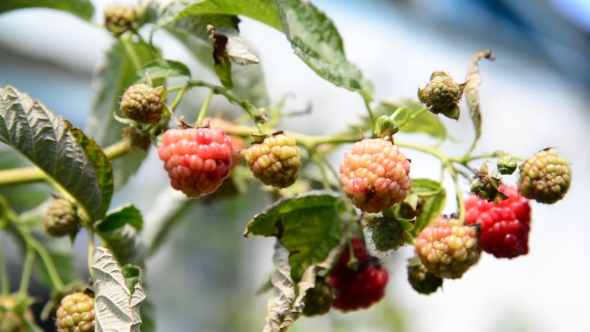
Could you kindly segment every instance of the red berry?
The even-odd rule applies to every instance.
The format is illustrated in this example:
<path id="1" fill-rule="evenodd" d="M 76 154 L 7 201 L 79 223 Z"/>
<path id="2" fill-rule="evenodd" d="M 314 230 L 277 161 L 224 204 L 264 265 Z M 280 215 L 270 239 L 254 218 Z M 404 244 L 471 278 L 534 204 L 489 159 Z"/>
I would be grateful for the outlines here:
<path id="1" fill-rule="evenodd" d="M 381 138 L 375 139 L 365 139 L 354 144 L 350 150 L 346 152 L 344 159 L 340 165 L 340 179 L 345 193 L 355 206 L 365 212 L 376 213 L 393 206 L 403 201 L 412 187 L 411 180 L 409 176 L 410 164 L 403 153 L 389 141 Z"/>
<path id="2" fill-rule="evenodd" d="M 511 258 L 528 254 L 528 238 L 530 230 L 530 215 L 531 211 L 529 201 L 518 193 L 516 187 L 510 187 L 500 186 L 499 191 L 510 197 L 507 200 L 499 199 L 497 204 L 483 200 L 478 197 L 473 195 L 465 200 L 466 212 L 466 224 L 480 224 L 481 226 L 478 235 L 478 239 L 484 251 L 494 255 L 496 258 Z"/>
<path id="3" fill-rule="evenodd" d="M 215 192 L 222 182 L 228 176 L 231 163 L 232 151 L 232 141 L 221 128 L 189 128 L 187 129 L 170 129 L 165 132 L 162 138 L 163 143 L 158 149 L 159 158 L 165 162 L 164 168 L 168 173 L 171 180 L 171 186 L 175 189 L 181 191 L 190 198 L 195 198 Z"/>
<path id="4" fill-rule="evenodd" d="M 330 275 L 329 282 L 333 289 L 335 297 L 333 302 L 332 307 L 345 312 L 369 307 L 383 298 L 388 279 L 388 271 L 380 266 L 377 258 L 369 256 L 365 248 L 360 239 L 356 238 L 353 241 L 353 249 L 358 263 L 355 270 L 347 266 L 350 257 L 349 248 L 346 248 Z"/>

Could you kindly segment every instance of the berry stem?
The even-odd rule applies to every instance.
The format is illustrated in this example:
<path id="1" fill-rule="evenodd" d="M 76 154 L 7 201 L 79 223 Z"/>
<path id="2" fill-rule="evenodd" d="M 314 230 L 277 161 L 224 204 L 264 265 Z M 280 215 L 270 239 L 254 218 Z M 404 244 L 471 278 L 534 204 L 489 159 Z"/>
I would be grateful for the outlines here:
<path id="1" fill-rule="evenodd" d="M 208 95 L 200 111 L 198 118 L 196 122 L 196 127 L 200 127 L 205 117 L 211 101 L 213 94 L 214 94 L 212 89 Z"/>
<path id="2" fill-rule="evenodd" d="M 370 105 L 370 100 L 366 98 L 363 97 L 364 103 L 369 115 L 369 119 L 370 118 L 372 132 L 375 132 L 376 126 L 376 119 L 372 109 Z"/>
<path id="3" fill-rule="evenodd" d="M 91 227 L 87 227 L 86 229 L 88 237 L 88 267 L 91 278 L 94 282 L 94 273 L 92 267 L 93 256 L 95 248 L 94 237 L 94 233 L 92 228 Z"/>
<path id="4" fill-rule="evenodd" d="M 176 108 L 184 96 L 185 92 L 188 90 L 188 86 L 183 86 L 180 90 L 179 88 L 179 93 L 178 93 L 173 101 L 173 102 L 169 107 L 170 112 L 173 113 L 175 108 Z M 172 89 L 168 89 L 168 92 L 172 91 L 170 90 Z"/>
<path id="5" fill-rule="evenodd" d="M 46 268 L 49 276 L 54 286 L 56 291 L 60 291 L 64 289 L 64 284 L 51 257 L 45 248 L 35 239 L 29 234 L 27 230 L 24 230 L 22 226 L 16 224 L 16 228 L 20 234 L 25 240 L 28 246 L 32 247 L 38 253 Z"/>
<path id="6" fill-rule="evenodd" d="M 35 258 L 35 252 L 31 246 L 27 244 L 27 252 L 24 265 L 23 271 L 21 277 L 18 295 L 17 302 L 19 302 L 27 298 L 28 291 L 31 274 Z"/>
<path id="7" fill-rule="evenodd" d="M 212 90 L 213 94 L 218 94 L 223 96 L 229 101 L 240 106 L 251 118 L 254 123 L 260 134 L 264 134 L 264 129 L 261 124 L 256 121 L 256 117 L 255 113 L 259 110 L 247 100 L 242 100 L 230 93 L 228 89 L 204 81 L 198 80 L 188 80 L 187 83 L 189 87 L 195 86 L 206 87 Z"/>
<path id="8" fill-rule="evenodd" d="M 462 193 L 457 173 L 455 169 L 451 163 L 447 161 L 445 164 L 447 166 L 445 166 L 452 178 L 454 183 L 455 188 L 458 207 L 459 220 L 463 223 L 464 223 L 465 219 L 465 204 Z"/>
<path id="9" fill-rule="evenodd" d="M 322 180 L 323 186 L 325 190 L 330 190 L 331 186 L 330 185 L 324 165 L 321 159 L 315 154 L 311 154 L 311 158 L 317 165 L 322 175 Z"/>
<path id="10" fill-rule="evenodd" d="M 8 296 L 10 292 L 10 288 L 9 275 L 7 270 L 6 259 L 6 255 L 5 257 L 6 252 L 5 237 L 6 236 L 3 231 L 0 235 L 0 274 L 1 292 L 1 296 L 4 297 Z"/>

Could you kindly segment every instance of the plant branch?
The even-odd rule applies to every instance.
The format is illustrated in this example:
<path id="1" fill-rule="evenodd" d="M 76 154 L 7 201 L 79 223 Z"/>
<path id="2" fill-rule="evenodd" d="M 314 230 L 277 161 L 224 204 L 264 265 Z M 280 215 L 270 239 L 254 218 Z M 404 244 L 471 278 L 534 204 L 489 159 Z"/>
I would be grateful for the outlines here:
<path id="1" fill-rule="evenodd" d="M 6 245 L 4 240 L 5 238 L 5 234 L 3 231 L 0 235 L 0 272 L 1 292 L 1 296 L 4 297 L 8 296 L 10 292 L 9 274 L 8 274 L 6 262 Z"/>
<path id="2" fill-rule="evenodd" d="M 175 108 L 176 108 L 184 96 L 188 88 L 187 86 L 183 86 L 179 91 L 179 92 L 176 96 L 173 102 L 169 107 L 170 112 L 173 113 Z M 167 90 L 170 91 L 172 90 Z"/>
<path id="3" fill-rule="evenodd" d="M 454 168 L 450 162 L 446 162 L 445 166 L 452 178 L 454 183 L 456 194 L 457 201 L 458 205 L 458 210 L 459 218 L 463 224 L 464 220 L 465 222 L 465 204 L 462 193 L 457 174 Z"/>
<path id="4" fill-rule="evenodd" d="M 94 282 L 94 275 L 92 267 L 93 256 L 95 248 L 94 237 L 94 233 L 91 227 L 87 227 L 86 229 L 88 236 L 88 267 L 91 278 Z"/>
<path id="5" fill-rule="evenodd" d="M 196 127 L 200 127 L 205 117 L 211 101 L 212 97 L 214 93 L 213 90 L 211 90 L 208 95 L 200 111 L 198 118 L 196 122 Z"/>

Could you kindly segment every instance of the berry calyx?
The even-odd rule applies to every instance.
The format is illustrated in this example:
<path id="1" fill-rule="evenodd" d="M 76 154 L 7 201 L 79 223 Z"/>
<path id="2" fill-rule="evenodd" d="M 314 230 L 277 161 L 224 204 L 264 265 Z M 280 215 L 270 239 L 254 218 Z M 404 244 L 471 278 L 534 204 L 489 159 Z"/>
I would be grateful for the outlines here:
<path id="1" fill-rule="evenodd" d="M 66 235 L 75 234 L 78 230 L 80 226 L 80 219 L 77 213 L 77 209 L 75 205 L 67 199 L 61 198 L 55 198 L 49 206 L 43 218 L 43 224 L 46 232 L 50 235 L 56 237 L 61 237 Z"/>
<path id="2" fill-rule="evenodd" d="M 518 182 L 518 190 L 524 197 L 535 200 L 540 203 L 552 204 L 562 199 L 569 189 L 572 177 L 572 170 L 567 160 L 553 149 L 549 148 L 541 151 L 536 154 L 531 158 L 525 161 L 520 167 L 520 174 Z"/>
<path id="3" fill-rule="evenodd" d="M 410 259 L 407 266 L 408 276 L 408 281 L 414 290 L 420 294 L 427 295 L 436 292 L 438 288 L 442 287 L 443 283 L 443 279 L 436 276 L 427 270 L 427 268 L 423 265 L 418 257 L 413 257 L 415 258 Z"/>
<path id="4" fill-rule="evenodd" d="M 104 13 L 104 24 L 107 30 L 114 34 L 116 37 L 131 29 L 133 23 L 136 19 L 136 14 L 133 8 L 129 6 L 120 4 L 110 4 L 105 8 Z"/>
<path id="5" fill-rule="evenodd" d="M 164 163 L 164 168 L 168 173 L 173 188 L 182 192 L 190 198 L 195 198 L 215 192 L 229 173 L 232 153 L 232 141 L 221 128 L 185 128 L 183 129 L 170 129 L 165 132 L 162 138 L 162 144 L 158 149 L 158 155 Z"/>
<path id="6" fill-rule="evenodd" d="M 121 110 L 126 117 L 139 123 L 150 124 L 159 121 L 162 116 L 164 106 L 160 96 L 155 89 L 145 84 L 137 84 L 128 88 L 123 95 L 120 107 Z"/>
<path id="7" fill-rule="evenodd" d="M 259 179 L 266 185 L 272 186 L 276 188 L 285 188 L 291 186 L 298 179 L 298 172 L 301 165 L 301 152 L 294 138 L 280 132 L 264 138 L 260 143 L 255 142 L 247 148 L 244 155 L 247 163 L 254 176 Z"/>
<path id="8" fill-rule="evenodd" d="M 333 308 L 340 310 L 344 312 L 367 308 L 381 300 L 385 293 L 385 289 L 388 279 L 388 271 L 379 264 L 379 260 L 375 257 L 369 256 L 363 244 L 358 238 L 353 238 L 353 250 L 357 263 L 355 267 L 349 267 L 348 263 L 350 259 L 350 247 L 345 248 L 338 262 L 330 274 L 329 282 L 333 289 L 335 298 L 332 304 Z"/>
<path id="9" fill-rule="evenodd" d="M 409 175 L 410 169 L 410 163 L 402 152 L 391 141 L 380 138 L 374 139 L 365 139 L 354 144 L 351 149 L 347 151 L 340 165 L 340 179 L 345 193 L 355 206 L 365 212 L 376 213 L 391 207 L 405 199 L 412 185 Z"/>
<path id="10" fill-rule="evenodd" d="M 322 278 L 317 277 L 315 281 L 315 287 L 307 290 L 304 301 L 305 305 L 302 312 L 304 316 L 310 316 L 323 315 L 327 313 L 330 309 L 332 305 L 334 299 L 333 292 L 332 288 L 328 282 Z"/>
<path id="11" fill-rule="evenodd" d="M 405 231 L 395 219 L 377 217 L 369 222 L 369 227 L 372 232 L 372 238 L 376 251 L 385 252 L 397 249 L 405 244 Z"/>
<path id="12" fill-rule="evenodd" d="M 511 258 L 528 254 L 528 240 L 530 229 L 530 215 L 531 209 L 528 200 L 519 194 L 516 187 L 507 187 L 501 186 L 499 189 L 508 199 L 499 199 L 498 203 L 488 202 L 476 196 L 472 195 L 465 200 L 466 215 L 465 224 L 479 224 L 478 240 L 481 246 L 484 251 L 493 255 L 498 258 Z"/>
<path id="13" fill-rule="evenodd" d="M 476 237 L 476 229 L 472 226 L 464 226 L 459 219 L 443 217 L 436 220 L 435 222 L 423 229 L 416 240 L 416 247 L 415 252 L 429 272 L 440 278 L 457 279 L 461 277 L 467 270 L 479 260 L 481 249 Z"/>
<path id="14" fill-rule="evenodd" d="M 94 298 L 84 293 L 74 293 L 66 296 L 62 299 L 61 304 L 57 311 L 57 318 L 56 323 L 58 332 L 85 332 L 94 331 L 94 322 L 95 318 L 94 311 Z"/>

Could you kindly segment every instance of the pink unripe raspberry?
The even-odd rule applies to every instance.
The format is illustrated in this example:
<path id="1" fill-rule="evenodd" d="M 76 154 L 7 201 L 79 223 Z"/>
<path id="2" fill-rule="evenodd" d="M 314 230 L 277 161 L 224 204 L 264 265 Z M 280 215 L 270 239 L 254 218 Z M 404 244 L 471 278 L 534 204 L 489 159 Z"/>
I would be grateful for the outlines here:
<path id="1" fill-rule="evenodd" d="M 186 129 L 170 129 L 165 132 L 162 138 L 162 144 L 158 149 L 159 158 L 165 162 L 164 168 L 168 172 L 171 182 L 171 186 L 175 189 L 181 191 L 190 198 L 195 198 L 215 192 L 222 182 L 228 176 L 231 163 L 232 151 L 232 141 L 221 128 L 188 128 Z"/>
<path id="2" fill-rule="evenodd" d="M 340 179 L 345 193 L 355 206 L 364 212 L 375 213 L 391 207 L 405 199 L 408 191 L 413 187 L 409 176 L 410 168 L 410 163 L 399 149 L 389 141 L 381 138 L 365 139 L 354 144 L 351 149 L 347 151 L 340 165 Z"/>

